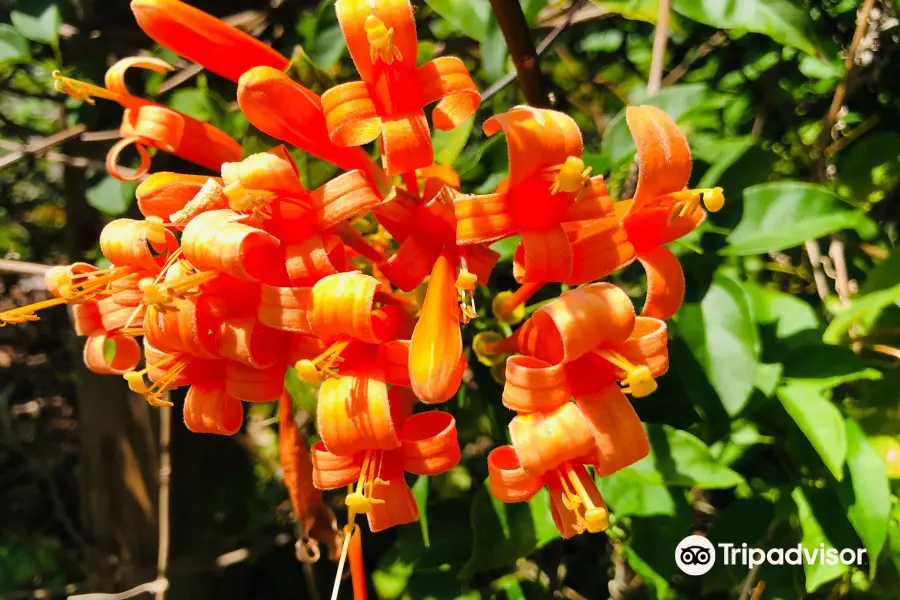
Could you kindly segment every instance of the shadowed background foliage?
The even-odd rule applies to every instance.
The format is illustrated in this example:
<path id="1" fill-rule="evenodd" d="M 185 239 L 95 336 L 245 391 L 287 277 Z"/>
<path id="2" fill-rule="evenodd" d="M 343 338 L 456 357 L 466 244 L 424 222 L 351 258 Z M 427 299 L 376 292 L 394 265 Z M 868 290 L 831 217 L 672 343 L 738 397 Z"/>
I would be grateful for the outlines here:
<path id="1" fill-rule="evenodd" d="M 598 483 L 614 515 L 609 532 L 562 542 L 551 522 L 544 491 L 529 504 L 505 505 L 492 499 L 484 486 L 486 453 L 505 439 L 510 413 L 500 403 L 500 384 L 472 356 L 464 387 L 449 406 L 459 425 L 464 461 L 447 474 L 413 482 L 423 521 L 363 539 L 371 594 L 380 598 L 741 598 L 896 598 L 900 589 L 900 410 L 900 254 L 894 256 L 900 208 L 900 111 L 898 22 L 892 0 L 671 0 L 660 93 L 647 93 L 660 0 L 519 1 L 536 42 L 568 23 L 539 61 L 554 107 L 572 115 L 584 130 L 586 161 L 619 198 L 634 192 L 634 147 L 623 118 L 625 104 L 651 103 L 665 109 L 686 131 L 695 159 L 692 187 L 723 186 L 728 203 L 695 233 L 672 246 L 684 264 L 689 296 L 670 326 L 671 369 L 654 395 L 634 402 L 651 438 L 652 456 Z M 86 373 L 64 309 L 56 309 L 39 322 L 0 331 L 0 598 L 29 598 L 126 589 L 156 577 L 159 413 L 128 393 L 122 381 Z M 234 100 L 234 84 L 198 69 L 153 44 L 136 26 L 127 2 L 103 0 L 13 0 L 0 7 L 0 259 L 48 264 L 101 259 L 95 240 L 109 218 L 137 215 L 132 186 L 106 176 L 102 163 L 122 115 L 117 105 L 79 103 L 54 93 L 50 73 L 57 68 L 78 79 L 98 81 L 113 60 L 144 51 L 174 63 L 174 76 L 132 75 L 131 87 L 245 140 L 246 152 L 265 150 L 270 142 L 250 131 Z M 310 598 L 327 595 L 334 567 L 324 560 L 305 572 L 293 556 L 294 526 L 278 466 L 274 406 L 253 405 L 244 429 L 232 439 L 190 434 L 174 415 L 169 599 Z M 195 0 L 191 3 L 271 43 L 287 56 L 300 44 L 322 73 L 303 60 L 293 74 L 311 87 L 355 78 L 330 1 Z M 450 52 L 463 58 L 483 90 L 514 69 L 489 0 L 416 0 L 421 62 Z M 867 569 L 823 565 L 747 568 L 718 566 L 704 578 L 685 577 L 676 569 L 672 551 L 683 537 L 699 530 L 714 540 L 767 548 L 803 545 L 866 548 L 871 559 Z M 434 135 L 437 162 L 457 167 L 466 191 L 489 192 L 507 173 L 504 141 L 486 140 L 479 127 L 487 117 L 524 101 L 514 82 L 487 100 L 471 124 Z M 40 277 L 2 272 L 2 309 L 42 294 Z M 486 308 L 496 292 L 515 288 L 509 264 L 516 239 L 497 245 L 505 255 L 488 291 L 477 299 Z M 313 437 L 314 392 L 289 374 L 288 385 Z M 639 266 L 613 277 L 639 304 L 646 290 Z M 317 184 L 335 171 L 297 153 L 305 183 Z M 196 173 L 198 168 L 159 153 L 153 169 Z M 464 328 L 465 340 L 495 323 L 486 317 Z M 548 286 L 532 303 L 559 295 L 560 286 Z"/>

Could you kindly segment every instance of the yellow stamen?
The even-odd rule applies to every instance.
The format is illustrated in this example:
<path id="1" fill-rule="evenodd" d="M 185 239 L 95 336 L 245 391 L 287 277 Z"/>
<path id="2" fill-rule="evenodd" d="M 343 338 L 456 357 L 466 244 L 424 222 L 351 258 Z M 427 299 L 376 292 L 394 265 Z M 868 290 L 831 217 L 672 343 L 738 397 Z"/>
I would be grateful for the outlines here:
<path id="1" fill-rule="evenodd" d="M 597 349 L 594 352 L 621 370 L 625 372 L 626 376 L 623 380 L 626 386 L 622 388 L 623 393 L 628 393 L 637 398 L 646 397 L 655 391 L 658 386 L 648 366 L 644 365 L 634 365 L 626 359 L 620 354 L 607 349 Z"/>
<path id="2" fill-rule="evenodd" d="M 133 392 L 143 395 L 150 405 L 155 407 L 172 406 L 172 403 L 163 399 L 163 395 L 169 390 L 173 383 L 180 375 L 188 365 L 187 360 L 183 359 L 178 355 L 169 355 L 153 365 L 149 365 L 141 371 L 130 371 L 122 375 Z M 148 386 L 145 379 L 150 369 L 164 369 L 163 374 Z"/>
<path id="3" fill-rule="evenodd" d="M 334 342 L 327 350 L 314 359 L 305 359 L 298 361 L 294 365 L 301 380 L 308 383 L 321 383 L 325 378 L 332 377 L 337 377 L 337 373 L 333 369 L 335 365 L 339 365 L 343 360 L 340 355 L 349 343 L 349 340 Z"/>
<path id="4" fill-rule="evenodd" d="M 278 196 L 273 192 L 262 190 L 254 190 L 245 188 L 239 181 L 235 181 L 224 187 L 224 193 L 228 201 L 230 208 L 238 212 L 249 213 L 255 218 L 263 220 L 272 218 L 272 203 Z"/>
<path id="5" fill-rule="evenodd" d="M 590 533 L 600 533 L 609 527 L 607 509 L 594 503 L 574 469 L 569 463 L 563 462 L 557 470 L 557 475 L 564 490 L 562 500 L 564 506 L 575 514 L 577 522 L 576 528 L 579 533 L 586 530 Z"/>
<path id="6" fill-rule="evenodd" d="M 184 270 L 188 271 L 192 268 L 187 261 L 182 261 L 181 257 L 184 249 L 180 246 L 176 251 L 171 254 L 157 276 L 152 282 L 153 285 L 158 284 L 172 266 L 177 262 L 181 262 L 185 265 Z M 143 335 L 145 332 L 143 327 L 137 328 L 132 328 L 131 325 L 141 312 L 145 305 L 144 301 L 137 307 L 126 322 L 124 326 L 120 329 L 120 333 L 130 337 L 135 337 L 139 335 Z M 147 280 L 142 280 L 139 284 L 139 290 L 144 291 L 148 286 Z"/>
<path id="7" fill-rule="evenodd" d="M 142 304 L 156 307 L 160 311 L 165 312 L 176 308 L 174 303 L 176 299 L 183 299 L 200 293 L 199 287 L 216 279 L 219 275 L 218 271 L 209 270 L 194 272 L 171 281 L 159 282 L 155 281 L 152 283 L 142 282 L 141 290 L 143 294 Z"/>
<path id="8" fill-rule="evenodd" d="M 70 302 L 76 302 L 90 299 L 101 293 L 108 291 L 109 284 L 137 272 L 137 267 L 127 266 L 120 266 L 108 269 L 92 271 L 71 275 L 64 274 L 60 277 L 58 288 L 61 297 Z"/>
<path id="9" fill-rule="evenodd" d="M 394 28 L 387 28 L 382 20 L 373 14 L 368 16 L 365 22 L 364 27 L 370 47 L 370 59 L 373 64 L 380 58 L 385 64 L 390 65 L 396 60 L 402 60 L 402 53 L 396 46 L 393 41 L 394 33 Z"/>
<path id="10" fill-rule="evenodd" d="M 677 217 L 684 217 L 694 212 L 702 201 L 707 211 L 714 212 L 721 210 L 725 203 L 725 199 L 722 187 L 716 187 L 681 191 L 670 195 L 676 200 L 671 209 L 669 216 L 669 221 L 670 225 Z"/>
<path id="11" fill-rule="evenodd" d="M 567 158 L 565 163 L 549 168 L 547 172 L 553 182 L 550 188 L 551 195 L 555 195 L 561 192 L 566 193 L 577 193 L 576 200 L 580 198 L 589 183 L 592 167 L 586 167 L 582 159 L 573 155 Z"/>
<path id="12" fill-rule="evenodd" d="M 351 511 L 348 523 L 343 529 L 343 540 L 341 553 L 337 568 L 331 599 L 332 600 L 337 600 L 341 583 L 343 579 L 344 571 L 352 536 L 361 534 L 359 526 L 354 523 L 356 514 Z"/>
<path id="13" fill-rule="evenodd" d="M 62 76 L 60 70 L 56 70 L 51 73 L 54 80 L 54 87 L 57 92 L 65 94 L 78 101 L 84 101 L 91 105 L 96 104 L 92 97 L 97 97 L 117 101 L 120 99 L 120 95 L 103 87 Z"/>
<path id="14" fill-rule="evenodd" d="M 18 324 L 41 320 L 35 313 L 39 310 L 66 303 L 66 299 L 61 297 L 46 300 L 10 310 L 0 313 L 0 328 L 9 324 Z"/>
<path id="15" fill-rule="evenodd" d="M 466 270 L 462 270 L 459 274 L 456 282 L 456 286 L 459 296 L 459 304 L 461 312 L 460 319 L 462 323 L 468 323 L 469 321 L 478 317 L 477 311 L 474 298 L 474 289 L 477 282 L 477 276 Z"/>
<path id="16" fill-rule="evenodd" d="M 346 496 L 345 503 L 352 513 L 367 514 L 371 512 L 374 505 L 383 504 L 384 500 L 373 498 L 374 488 L 390 484 L 379 477 L 383 466 L 384 452 L 379 450 L 366 450 L 360 474 L 355 490 Z"/>

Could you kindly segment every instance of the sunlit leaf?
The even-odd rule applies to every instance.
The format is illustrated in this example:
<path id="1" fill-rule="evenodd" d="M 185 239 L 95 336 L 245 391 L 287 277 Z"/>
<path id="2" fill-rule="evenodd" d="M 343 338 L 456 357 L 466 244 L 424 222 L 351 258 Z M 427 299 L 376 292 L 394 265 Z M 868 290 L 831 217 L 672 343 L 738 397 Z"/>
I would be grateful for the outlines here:
<path id="1" fill-rule="evenodd" d="M 54 45 L 58 44 L 61 15 L 57 0 L 14 0 L 10 12 L 10 19 L 14 27 L 24 36 L 33 41 L 49 45 Z"/>
<path id="2" fill-rule="evenodd" d="M 457 159 L 465 147 L 468 141 L 474 126 L 475 118 L 472 117 L 457 127 L 449 131 L 435 130 L 433 133 L 432 140 L 435 156 L 435 162 L 445 165 L 452 165 Z"/>
<path id="3" fill-rule="evenodd" d="M 88 189 L 86 195 L 88 204 L 107 215 L 118 216 L 126 212 L 132 201 L 137 184 L 118 180 L 110 176 L 105 176 L 95 185 Z"/>
<path id="4" fill-rule="evenodd" d="M 11 26 L 7 24 L 0 24 L 0 64 L 4 64 L 25 63 L 31 61 L 31 54 L 28 41 L 21 33 Z"/>
<path id="5" fill-rule="evenodd" d="M 847 454 L 847 443 L 846 430 L 843 417 L 837 407 L 826 398 L 823 386 L 813 381 L 791 381 L 777 390 L 777 396 L 788 413 L 809 441 L 833 476 L 839 480 L 843 478 L 843 467 Z"/>

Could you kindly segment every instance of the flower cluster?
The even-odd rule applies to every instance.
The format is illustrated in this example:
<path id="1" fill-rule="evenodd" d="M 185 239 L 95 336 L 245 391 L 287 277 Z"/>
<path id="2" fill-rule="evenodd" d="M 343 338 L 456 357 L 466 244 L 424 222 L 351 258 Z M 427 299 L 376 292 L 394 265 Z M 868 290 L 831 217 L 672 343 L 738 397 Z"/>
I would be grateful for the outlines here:
<path id="1" fill-rule="evenodd" d="M 496 448 L 488 458 L 491 492 L 503 502 L 525 501 L 547 486 L 555 522 L 564 537 L 608 527 L 606 508 L 586 464 L 600 477 L 632 464 L 648 453 L 647 437 L 627 396 L 647 397 L 668 367 L 665 321 L 680 307 L 685 281 L 678 260 L 664 245 L 696 229 L 708 210 L 718 210 L 724 201 L 721 190 L 686 190 L 692 161 L 685 137 L 664 111 L 648 106 L 627 108 L 627 121 L 637 146 L 638 179 L 634 198 L 613 202 L 601 177 L 584 164 L 582 133 L 569 115 L 522 105 L 486 120 L 486 134 L 504 133 L 509 151 L 509 175 L 491 195 L 465 194 L 454 169 L 434 164 L 426 106 L 437 102 L 430 119 L 438 129 L 452 129 L 475 114 L 481 99 L 462 60 L 444 56 L 417 67 L 417 32 L 409 0 L 336 0 L 337 18 L 361 80 L 332 87 L 320 97 L 286 75 L 287 61 L 262 43 L 177 0 L 133 0 L 132 7 L 142 28 L 157 42 L 239 84 L 236 98 L 244 114 L 258 129 L 346 170 L 314 191 L 305 188 L 285 145 L 241 159 L 239 144 L 211 126 L 129 93 L 122 82 L 126 68 L 168 69 L 157 59 L 124 59 L 111 68 L 103 88 L 56 75 L 60 90 L 87 101 L 93 96 L 115 100 L 125 108 L 121 140 L 110 153 L 108 172 L 122 178 L 117 159 L 122 147 L 135 143 L 141 155 L 140 177 L 150 168 L 148 147 L 172 153 L 218 173 L 213 177 L 162 172 L 146 177 L 135 192 L 144 220 L 118 219 L 104 228 L 99 246 L 111 266 L 103 270 L 83 263 L 54 268 L 46 277 L 53 299 L 0 314 L 0 324 L 35 321 L 37 309 L 70 303 L 77 333 L 87 337 L 83 358 L 92 371 L 121 375 L 154 406 L 170 405 L 168 391 L 186 385 L 185 424 L 197 432 L 232 434 L 243 424 L 243 403 L 282 400 L 281 420 L 291 419 L 282 385 L 289 365 L 306 381 L 319 386 L 317 427 L 321 440 L 306 453 L 295 429 L 287 428 L 286 472 L 299 489 L 307 460 L 316 489 L 351 488 L 345 499 L 351 517 L 365 513 L 374 532 L 419 518 L 404 472 L 432 475 L 447 471 L 461 460 L 455 420 L 449 411 L 414 412 L 415 403 L 440 404 L 455 396 L 468 365 L 460 326 L 477 317 L 475 286 L 487 284 L 499 256 L 488 244 L 516 234 L 521 237 L 512 268 L 520 290 L 497 294 L 492 310 L 498 323 L 520 323 L 523 304 L 543 285 L 554 282 L 577 286 L 539 309 L 509 337 L 488 331 L 477 335 L 471 352 L 487 365 L 505 365 L 504 405 L 517 413 L 509 427 L 511 445 Z M 638 259 L 647 271 L 648 293 L 640 315 L 619 287 L 598 281 Z M 307 519 L 322 508 L 320 495 L 294 498 Z M 380 138 L 380 167 L 360 146 Z"/>

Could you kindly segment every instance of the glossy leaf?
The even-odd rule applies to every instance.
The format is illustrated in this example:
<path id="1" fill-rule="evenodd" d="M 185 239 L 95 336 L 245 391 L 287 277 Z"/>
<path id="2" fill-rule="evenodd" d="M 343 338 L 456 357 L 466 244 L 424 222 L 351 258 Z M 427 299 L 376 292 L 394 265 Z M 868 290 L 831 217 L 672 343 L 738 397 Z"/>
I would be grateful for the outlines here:
<path id="1" fill-rule="evenodd" d="M 0 24 L 0 64 L 28 63 L 31 59 L 31 54 L 28 41 L 21 33 L 9 24 Z"/>
<path id="2" fill-rule="evenodd" d="M 828 344 L 839 344 L 848 337 L 851 328 L 858 326 L 867 331 L 878 319 L 886 308 L 900 302 L 900 283 L 888 288 L 851 299 L 850 306 L 840 311 L 828 326 L 823 336 L 823 341 Z"/>
<path id="3" fill-rule="evenodd" d="M 15 0 L 12 5 L 10 12 L 10 19 L 14 27 L 24 36 L 33 41 L 54 46 L 58 43 L 61 21 L 61 15 L 57 0 Z"/>
<path id="4" fill-rule="evenodd" d="M 124 214 L 128 209 L 132 201 L 137 184 L 121 181 L 110 176 L 105 176 L 95 185 L 89 188 L 86 193 L 87 202 L 96 209 L 109 216 L 118 216 Z"/>
<path id="5" fill-rule="evenodd" d="M 829 191 L 819 186 L 806 183 L 785 181 L 754 186 L 744 190 L 743 206 L 744 210 L 743 218 L 727 240 L 729 244 L 721 253 L 731 255 L 750 255 L 782 250 L 801 245 L 805 240 L 814 239 L 845 229 L 856 229 L 864 238 L 876 234 L 877 226 L 863 213 L 851 208 Z"/>
<path id="6" fill-rule="evenodd" d="M 706 489 L 721 489 L 733 487 L 743 482 L 743 478 L 739 474 L 716 461 L 707 445 L 694 435 L 667 425 L 647 425 L 646 427 L 651 446 L 651 454 L 638 463 L 646 462 L 653 466 L 659 475 L 659 482 L 669 485 Z M 647 467 L 638 467 L 648 473 Z"/>
<path id="7" fill-rule="evenodd" d="M 880 553 L 887 538 L 889 516 L 891 508 L 891 495 L 889 483 L 884 464 L 858 424 L 850 418 L 846 422 L 847 450 L 846 467 L 848 474 L 840 486 L 838 496 L 847 513 L 847 517 L 867 549 L 870 563 L 870 576 L 874 577 Z"/>
<path id="8" fill-rule="evenodd" d="M 777 390 L 777 396 L 788 413 L 809 441 L 833 476 L 839 480 L 843 478 L 843 467 L 847 454 L 847 443 L 846 430 L 843 417 L 837 407 L 826 398 L 823 386 L 816 382 L 804 381 L 791 381 Z"/>
<path id="9" fill-rule="evenodd" d="M 839 513 L 827 514 L 823 508 L 831 508 L 827 503 L 819 503 L 818 515 L 809 495 L 815 491 L 798 487 L 793 490 L 791 496 L 798 508 L 798 518 L 802 531 L 802 545 L 811 551 L 815 549 L 819 550 L 822 543 L 827 548 L 836 548 L 836 543 L 830 539 L 826 531 L 829 524 L 826 519 L 830 516 L 840 520 L 843 516 Z M 840 577 L 849 570 L 848 566 L 838 561 L 836 565 L 820 564 L 816 561 L 809 565 L 809 561 L 804 561 L 803 567 L 806 575 L 806 582 L 805 586 L 807 593 L 812 593 L 826 583 Z"/>
<path id="10" fill-rule="evenodd" d="M 457 127 L 449 131 L 435 130 L 432 136 L 432 140 L 435 156 L 435 162 L 444 165 L 452 165 L 457 159 L 464 149 L 474 127 L 475 119 L 476 118 L 472 117 Z"/>
<path id="11" fill-rule="evenodd" d="M 665 484 L 662 476 L 650 460 L 644 459 L 609 476 L 597 479 L 598 488 L 611 510 L 617 517 L 632 516 L 659 516 L 674 515 L 675 508 L 671 493 Z"/>
<path id="12" fill-rule="evenodd" d="M 747 296 L 739 283 L 733 279 L 722 274 L 716 274 L 701 304 L 688 304 L 682 307 L 677 319 L 678 331 L 707 375 L 711 386 L 715 389 L 727 413 L 732 416 L 737 415 L 747 403 L 754 385 L 754 373 L 760 351 L 758 336 Z"/>
<path id="13" fill-rule="evenodd" d="M 421 528 L 423 544 L 426 548 L 430 548 L 430 541 L 427 511 L 427 504 L 429 493 L 429 480 L 428 476 L 419 476 L 411 489 L 419 512 L 419 523 Z"/>

